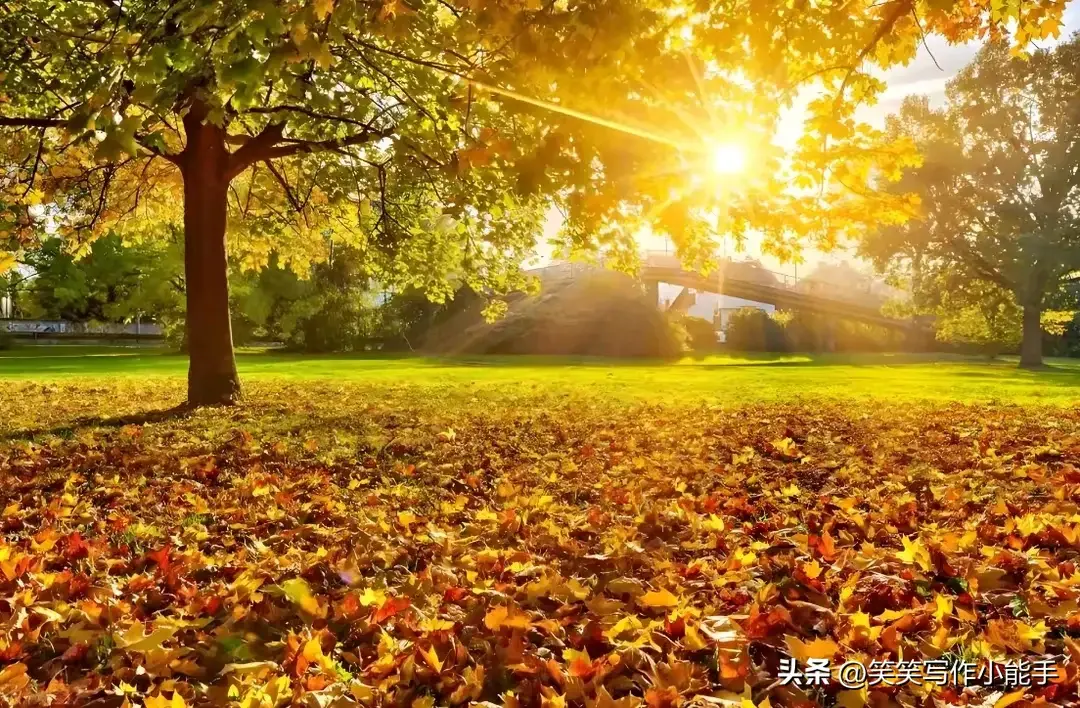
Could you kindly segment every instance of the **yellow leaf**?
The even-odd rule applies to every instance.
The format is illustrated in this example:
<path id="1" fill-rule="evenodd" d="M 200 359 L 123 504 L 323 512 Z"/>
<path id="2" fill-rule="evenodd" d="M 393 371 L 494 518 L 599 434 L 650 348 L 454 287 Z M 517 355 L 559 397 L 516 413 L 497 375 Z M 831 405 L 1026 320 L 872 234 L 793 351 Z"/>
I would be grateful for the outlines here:
<path id="1" fill-rule="evenodd" d="M 30 681 L 27 671 L 27 665 L 21 662 L 18 662 L 7 666 L 0 671 L 0 695 L 13 695 L 20 691 L 28 685 Z"/>
<path id="2" fill-rule="evenodd" d="M 868 696 L 866 687 L 865 685 L 857 690 L 842 690 L 837 693 L 837 705 L 841 708 L 862 708 L 866 705 Z"/>
<path id="3" fill-rule="evenodd" d="M 715 532 L 723 532 L 725 529 L 725 524 L 722 518 L 719 517 L 714 514 L 710 514 L 703 524 L 707 530 Z"/>
<path id="4" fill-rule="evenodd" d="M 1018 636 L 1023 639 L 1030 642 L 1038 642 L 1043 640 L 1049 630 L 1045 622 L 1040 620 L 1037 624 L 1033 626 L 1020 622 L 1015 623 Z"/>
<path id="5" fill-rule="evenodd" d="M 645 607 L 658 609 L 675 607 L 679 602 L 678 598 L 666 589 L 656 591 L 649 591 L 637 599 L 638 603 Z"/>
<path id="6" fill-rule="evenodd" d="M 384 0 L 379 13 L 379 20 L 384 21 L 395 18 L 400 15 L 412 13 L 412 9 L 401 0 Z"/>
<path id="7" fill-rule="evenodd" d="M 359 603 L 363 606 L 367 607 L 374 606 L 380 606 L 386 602 L 387 598 L 385 592 L 374 590 L 371 588 L 366 588 L 362 594 L 358 598 Z"/>
<path id="8" fill-rule="evenodd" d="M 281 584 L 282 589 L 288 598 L 306 612 L 310 614 L 317 614 L 319 609 L 319 604 L 317 598 L 313 595 L 307 582 L 301 578 L 291 578 Z"/>
<path id="9" fill-rule="evenodd" d="M 178 691 L 174 691 L 171 700 L 166 700 L 162 694 L 145 698 L 145 704 L 146 708 L 186 708 L 187 706 L 185 699 Z"/>
<path id="10" fill-rule="evenodd" d="M 683 640 L 684 646 L 688 649 L 694 651 L 705 649 L 708 645 L 695 624 L 688 622 L 685 626 L 685 632 Z"/>
<path id="11" fill-rule="evenodd" d="M 936 607 L 934 614 L 935 619 L 940 622 L 943 618 L 952 614 L 953 610 L 953 601 L 951 598 L 938 594 L 935 599 Z"/>
<path id="12" fill-rule="evenodd" d="M 994 708 L 1006 708 L 1014 703 L 1023 700 L 1026 689 L 1022 687 L 1021 689 L 1004 695 L 995 702 Z"/>
<path id="13" fill-rule="evenodd" d="M 839 646 L 829 638 L 819 638 L 806 643 L 793 636 L 786 636 L 785 640 L 793 657 L 804 663 L 810 659 L 830 659 L 840 650 Z"/>
<path id="14" fill-rule="evenodd" d="M 803 564 L 802 569 L 803 573 L 810 579 L 816 579 L 822 574 L 822 568 L 816 559 L 809 563 Z"/>
<path id="15" fill-rule="evenodd" d="M 421 654 L 430 667 L 434 669 L 437 672 L 441 672 L 443 665 L 443 661 L 439 659 L 434 647 L 430 646 L 425 649 L 420 649 Z"/>
<path id="16" fill-rule="evenodd" d="M 124 633 L 114 633 L 114 639 L 118 647 L 129 650 L 145 653 L 160 650 L 163 643 L 176 634 L 179 628 L 174 626 L 155 624 L 155 628 L 148 634 L 143 634 L 143 624 L 139 622 L 133 622 Z"/>
<path id="17" fill-rule="evenodd" d="M 905 537 L 900 537 L 905 550 L 896 553 L 897 558 L 909 564 L 916 564 L 924 571 L 929 571 L 932 567 L 932 561 L 929 551 L 919 538 L 917 537 L 912 541 Z"/>
<path id="18" fill-rule="evenodd" d="M 0 275 L 16 266 L 17 260 L 16 255 L 9 253 L 0 253 Z"/>
<path id="19" fill-rule="evenodd" d="M 485 615 L 485 624 L 488 628 L 496 631 L 503 627 L 508 627 L 522 629 L 526 629 L 530 627 L 532 623 L 528 616 L 522 613 L 513 612 L 506 606 L 499 606 L 494 608 Z"/>
<path id="20" fill-rule="evenodd" d="M 316 18 L 321 21 L 326 19 L 332 12 L 334 5 L 334 0 L 314 0 L 313 8 Z"/>

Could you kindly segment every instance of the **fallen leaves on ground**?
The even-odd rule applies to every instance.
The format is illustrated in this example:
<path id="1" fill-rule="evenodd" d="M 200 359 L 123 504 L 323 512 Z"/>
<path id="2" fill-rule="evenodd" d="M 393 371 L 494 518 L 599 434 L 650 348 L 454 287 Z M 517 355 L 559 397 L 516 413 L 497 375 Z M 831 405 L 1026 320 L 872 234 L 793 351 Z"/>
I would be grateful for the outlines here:
<path id="1" fill-rule="evenodd" d="M 479 391 L 443 396 L 402 387 L 254 384 L 243 406 L 113 421 L 107 412 L 164 409 L 180 397 L 176 382 L 5 385 L 0 391 L 3 534 L 0 544 L 0 703 L 115 706 L 464 706 L 624 708 L 905 705 L 1065 705 L 1075 700 L 1080 646 L 1080 413 L 1004 406 L 799 405 L 640 407 L 544 397 L 504 397 Z M 804 688 L 778 685 L 779 662 L 786 657 L 864 661 L 953 657 L 976 661 L 1047 658 L 1061 664 L 1056 682 L 1028 688 L 912 685 L 844 690 L 835 682 Z"/>

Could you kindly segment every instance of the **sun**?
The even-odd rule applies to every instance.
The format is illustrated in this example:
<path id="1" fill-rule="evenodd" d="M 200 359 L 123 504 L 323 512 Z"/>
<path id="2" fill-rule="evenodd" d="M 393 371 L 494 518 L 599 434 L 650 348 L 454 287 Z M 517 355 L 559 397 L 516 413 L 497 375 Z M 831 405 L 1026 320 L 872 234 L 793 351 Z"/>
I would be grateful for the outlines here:
<path id="1" fill-rule="evenodd" d="M 714 174 L 721 176 L 730 176 L 740 174 L 745 171 L 748 160 L 748 153 L 744 146 L 729 142 L 717 142 L 711 146 L 711 166 Z"/>

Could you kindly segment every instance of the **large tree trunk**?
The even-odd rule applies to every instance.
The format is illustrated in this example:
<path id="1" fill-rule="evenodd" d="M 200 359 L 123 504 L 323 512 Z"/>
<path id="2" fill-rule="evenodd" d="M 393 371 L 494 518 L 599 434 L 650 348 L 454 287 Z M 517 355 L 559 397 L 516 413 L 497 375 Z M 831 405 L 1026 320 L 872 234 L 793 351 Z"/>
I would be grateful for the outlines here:
<path id="1" fill-rule="evenodd" d="M 196 101 L 184 119 L 187 144 L 181 162 L 184 184 L 184 223 L 186 302 L 186 332 L 189 356 L 188 401 L 190 405 L 217 405 L 234 403 L 240 397 L 240 386 L 234 358 L 229 305 L 226 247 L 227 200 L 228 180 L 226 173 L 228 157 L 223 129 L 206 121 L 205 105 Z"/>
<path id="2" fill-rule="evenodd" d="M 1023 315 L 1022 338 L 1020 356 L 1020 368 L 1037 369 L 1043 366 L 1042 352 L 1041 306 L 1037 304 L 1025 304 L 1023 308 Z"/>

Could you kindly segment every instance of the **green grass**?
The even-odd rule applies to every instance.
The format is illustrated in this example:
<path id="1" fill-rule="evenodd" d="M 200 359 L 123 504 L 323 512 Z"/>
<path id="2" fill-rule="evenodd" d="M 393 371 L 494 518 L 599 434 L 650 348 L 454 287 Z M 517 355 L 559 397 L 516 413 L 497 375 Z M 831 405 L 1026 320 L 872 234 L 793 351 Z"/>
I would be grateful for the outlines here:
<path id="1" fill-rule="evenodd" d="M 1074 404 L 1080 401 L 1080 360 L 1050 360 L 1047 370 L 1036 372 L 1017 370 L 1014 361 L 926 355 L 771 355 L 715 356 L 671 362 L 553 357 L 467 357 L 445 358 L 341 355 L 309 356 L 244 349 L 236 357 L 242 377 L 248 380 L 320 380 L 433 389 L 449 393 L 568 394 L 657 402 L 693 402 L 730 403 L 808 398 L 913 400 Z M 184 377 L 187 359 L 158 349 L 78 346 L 27 346 L 0 353 L 0 380 L 42 381 L 144 377 Z"/>

